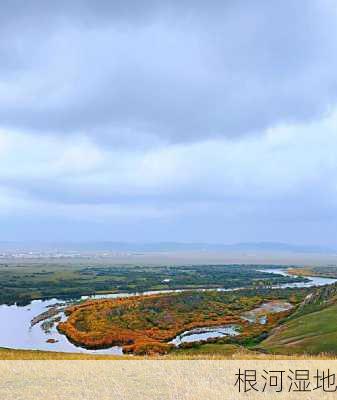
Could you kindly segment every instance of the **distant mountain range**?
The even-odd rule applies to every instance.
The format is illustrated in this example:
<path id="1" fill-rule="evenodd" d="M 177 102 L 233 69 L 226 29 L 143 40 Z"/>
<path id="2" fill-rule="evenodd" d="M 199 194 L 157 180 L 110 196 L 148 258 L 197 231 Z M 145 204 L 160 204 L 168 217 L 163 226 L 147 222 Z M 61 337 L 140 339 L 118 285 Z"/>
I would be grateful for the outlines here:
<path id="1" fill-rule="evenodd" d="M 321 246 L 301 245 L 273 242 L 250 242 L 231 244 L 193 243 L 173 242 L 136 243 L 126 242 L 112 242 L 108 241 L 90 242 L 3 242 L 0 242 L 0 251 L 7 252 L 19 251 L 50 252 L 55 252 L 59 251 L 66 252 L 112 252 L 116 251 L 121 252 L 159 252 L 182 251 L 214 251 L 237 252 L 279 252 L 302 253 L 322 253 L 333 254 L 337 253 L 337 249 Z"/>

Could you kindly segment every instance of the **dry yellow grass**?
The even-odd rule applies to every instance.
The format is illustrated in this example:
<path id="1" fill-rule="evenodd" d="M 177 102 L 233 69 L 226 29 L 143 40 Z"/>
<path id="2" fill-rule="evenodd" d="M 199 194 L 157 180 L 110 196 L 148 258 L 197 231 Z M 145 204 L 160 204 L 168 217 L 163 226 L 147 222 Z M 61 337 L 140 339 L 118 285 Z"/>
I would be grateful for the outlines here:
<path id="1" fill-rule="evenodd" d="M 119 356 L 99 355 L 79 353 L 72 353 L 52 352 L 46 351 L 24 350 L 8 349 L 4 348 L 0 348 L 0 360 L 112 360 L 125 359 L 132 358 L 129 356 Z M 136 359 L 133 356 L 132 359 Z"/>
<path id="2" fill-rule="evenodd" d="M 288 268 L 287 271 L 289 274 L 293 275 L 306 277 L 307 276 L 321 276 L 321 274 L 316 272 L 313 270 L 309 268 Z"/>
<path id="3" fill-rule="evenodd" d="M 286 371 L 306 368 L 312 378 L 318 369 L 326 371 L 329 367 L 331 372 L 337 372 L 337 361 L 315 361 L 306 359 L 298 361 L 283 360 L 271 361 L 267 360 L 247 361 L 238 360 L 186 361 L 150 361 L 94 361 L 0 361 L 0 398 L 8 400 L 36 400 L 41 399 L 56 400 L 71 399 L 92 400 L 96 399 L 105 400 L 117 399 L 126 400 L 155 400 L 159 399 L 172 400 L 249 400 L 299 400 L 336 399 L 336 392 L 325 393 L 321 390 L 315 390 L 311 392 L 301 393 L 294 391 L 288 392 L 289 381 L 285 375 L 284 380 L 284 390 L 280 393 L 275 391 L 275 387 L 267 387 L 266 392 L 256 392 L 252 390 L 247 393 L 240 392 L 235 384 L 239 369 L 256 370 L 258 379 L 258 389 L 262 387 L 261 375 L 267 370 L 273 371 L 282 370 Z M 312 379 L 312 387 L 316 383 Z"/>
<path id="4" fill-rule="evenodd" d="M 173 353 L 163 356 L 133 356 L 125 355 L 121 356 L 99 355 L 79 353 L 43 352 L 45 351 L 24 350 L 6 349 L 0 347 L 0 360 L 309 360 L 337 360 L 337 356 L 323 353 L 316 355 L 305 354 L 301 355 L 288 355 L 266 354 L 247 350 L 243 348 L 239 348 L 232 353 L 227 355 L 214 353 L 204 354 L 195 354 Z"/>

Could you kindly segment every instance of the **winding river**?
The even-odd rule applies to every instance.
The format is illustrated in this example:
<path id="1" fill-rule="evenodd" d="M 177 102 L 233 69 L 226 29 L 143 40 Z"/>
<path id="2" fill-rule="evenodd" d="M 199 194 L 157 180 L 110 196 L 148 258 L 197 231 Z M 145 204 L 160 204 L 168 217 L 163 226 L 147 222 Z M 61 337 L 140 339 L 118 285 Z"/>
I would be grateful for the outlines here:
<path id="1" fill-rule="evenodd" d="M 52 326 L 49 332 L 43 330 L 40 322 L 31 327 L 31 320 L 38 315 L 49 310 L 54 305 L 61 303 L 65 300 L 55 299 L 47 300 L 34 300 L 28 306 L 4 305 L 0 305 L 0 319 L 1 323 L 0 336 L 0 347 L 9 348 L 64 352 L 68 352 L 123 355 L 121 347 L 116 346 L 108 349 L 98 350 L 87 350 L 70 343 L 64 335 L 59 334 L 56 328 L 56 324 Z M 232 327 L 219 327 L 215 329 L 204 328 L 198 331 L 189 332 L 185 332 L 174 340 L 174 344 L 178 344 L 185 341 L 196 341 L 204 339 L 208 337 L 217 337 L 227 335 L 235 334 Z M 275 288 L 307 287 L 328 285 L 337 282 L 337 279 L 308 276 L 309 282 L 303 282 L 289 283 L 273 286 Z M 142 293 L 123 293 L 100 296 L 93 296 L 90 298 L 111 298 L 128 297 L 138 295 L 148 295 L 160 293 L 180 292 L 184 290 L 168 290 L 164 291 L 150 291 Z M 265 269 L 261 271 L 287 276 L 291 275 L 284 269 Z M 242 288 L 228 289 L 218 288 L 217 291 L 229 291 L 238 290 Z M 59 316 L 63 321 L 65 318 L 63 312 L 59 312 Z M 87 296 L 83 296 L 81 300 L 87 299 Z M 202 290 L 216 290 L 214 289 L 199 289 Z"/>

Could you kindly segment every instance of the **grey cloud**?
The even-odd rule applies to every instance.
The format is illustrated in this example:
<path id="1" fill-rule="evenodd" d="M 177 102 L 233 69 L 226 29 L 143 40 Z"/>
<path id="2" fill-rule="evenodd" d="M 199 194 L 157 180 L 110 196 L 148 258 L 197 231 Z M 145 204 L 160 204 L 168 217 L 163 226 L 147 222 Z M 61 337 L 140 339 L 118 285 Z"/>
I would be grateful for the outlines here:
<path id="1" fill-rule="evenodd" d="M 161 140 L 168 142 L 185 142 L 220 136 L 234 137 L 258 131 L 284 121 L 301 121 L 315 118 L 336 102 L 337 85 L 336 70 L 337 30 L 335 26 L 336 8 L 332 1 L 261 1 L 256 2 L 236 1 L 210 3 L 182 1 L 161 2 L 157 1 L 131 2 L 97 2 L 85 1 L 63 2 L 4 2 L 2 6 L 3 30 L 7 33 L 0 43 L 0 70 L 5 91 L 0 98 L 0 124 L 11 128 L 28 129 L 43 134 L 50 132 L 61 134 L 83 132 L 98 140 L 130 145 Z"/>

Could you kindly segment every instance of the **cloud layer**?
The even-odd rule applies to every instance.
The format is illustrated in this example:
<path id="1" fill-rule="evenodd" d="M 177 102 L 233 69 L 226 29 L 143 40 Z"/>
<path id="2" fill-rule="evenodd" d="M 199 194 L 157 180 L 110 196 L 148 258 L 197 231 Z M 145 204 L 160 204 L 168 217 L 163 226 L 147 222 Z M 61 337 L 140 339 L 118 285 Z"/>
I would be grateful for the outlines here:
<path id="1" fill-rule="evenodd" d="M 18 7 L 11 1 L 2 13 L 3 27 L 0 69 L 3 77 L 0 101 L 0 119 L 4 125 L 46 133 L 50 132 L 58 134 L 81 133 L 110 141 L 114 144 L 138 144 L 160 140 L 171 142 L 193 141 L 211 137 L 232 137 L 259 131 L 276 123 L 300 121 L 317 117 L 336 101 L 337 78 L 335 74 L 337 47 L 336 7 L 332 1 L 280 2 L 267 0 L 248 5 L 243 1 L 215 2 L 206 7 L 204 2 L 169 2 L 166 6 L 159 2 L 130 2 L 101 2 L 99 7 L 88 1 L 68 2 L 47 5 L 42 1 L 33 1 L 28 8 Z"/>
<path id="2" fill-rule="evenodd" d="M 33 0 L 27 6 L 18 1 L 3 1 L 0 19 L 0 220 L 7 231 L 0 240 L 34 237 L 128 240 L 198 240 L 227 242 L 254 240 L 278 240 L 305 243 L 337 244 L 333 231 L 336 226 L 337 164 L 334 150 L 337 145 L 337 6 L 333 0 L 285 1 L 215 1 L 210 3 L 185 1 L 100 2 L 95 5 L 92 1 L 48 2 Z"/>

